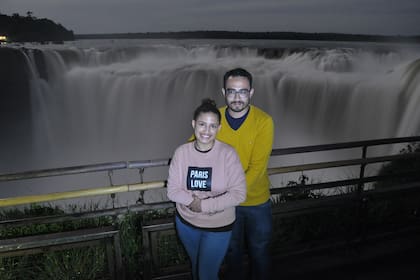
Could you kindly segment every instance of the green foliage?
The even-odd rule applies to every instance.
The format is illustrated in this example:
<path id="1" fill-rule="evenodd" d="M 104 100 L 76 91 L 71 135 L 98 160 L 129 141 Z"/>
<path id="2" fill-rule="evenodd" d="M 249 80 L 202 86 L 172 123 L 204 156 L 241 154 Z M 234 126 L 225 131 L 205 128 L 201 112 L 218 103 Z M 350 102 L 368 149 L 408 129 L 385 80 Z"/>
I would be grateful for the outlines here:
<path id="1" fill-rule="evenodd" d="M 146 211 L 142 213 L 143 217 L 142 223 L 148 223 L 154 220 L 161 219 L 166 219 L 171 218 L 175 215 L 174 214 L 175 209 L 171 208 L 165 208 L 167 209 L 162 209 L 152 210 Z"/>
<path id="2" fill-rule="evenodd" d="M 387 229 L 397 228 L 409 224 L 418 223 L 418 219 L 420 210 L 420 194 L 416 191 L 406 193 L 396 193 L 393 197 L 381 199 L 370 198 L 369 203 L 369 207 L 366 215 L 369 222 L 369 227 L 378 231 L 383 231 Z M 413 158 L 398 159 L 383 165 L 377 175 L 393 176 L 391 178 L 383 181 L 379 181 L 374 184 L 374 188 L 378 189 L 390 187 L 395 187 L 401 184 L 419 182 L 420 157 L 411 157 Z M 420 143 L 410 143 L 400 151 L 401 154 L 420 153 Z M 413 175 L 398 175 L 405 172 L 413 172 Z"/>
<path id="3" fill-rule="evenodd" d="M 56 206 L 56 207 L 47 206 L 43 206 L 36 204 L 31 204 L 28 209 L 27 207 L 26 207 L 22 209 L 15 208 L 6 210 L 0 210 L 0 220 L 7 220 L 14 219 L 27 218 L 43 216 L 62 214 L 64 213 L 64 211 L 60 209 Z"/>
<path id="4" fill-rule="evenodd" d="M 128 279 L 141 279 L 143 267 L 142 236 L 141 228 L 143 224 L 159 219 L 165 219 L 173 217 L 173 209 L 159 209 L 136 213 L 131 212 L 117 217 L 109 216 L 93 218 L 77 219 L 62 222 L 40 223 L 6 226 L 0 227 L 0 239 L 11 238 L 69 231 L 80 229 L 93 228 L 110 225 L 116 225 L 120 231 L 120 238 L 123 261 Z M 41 255 L 36 258 L 32 255 L 15 258 L 0 258 L 0 279 L 26 279 L 31 272 L 38 274 L 30 278 L 43 279 L 51 278 L 56 279 L 96 279 L 98 273 L 105 271 L 100 265 L 105 263 L 103 252 L 98 248 L 83 247 L 77 250 L 69 250 L 53 252 Z M 59 217 L 64 215 L 64 211 L 56 207 L 44 206 L 33 204 L 27 208 L 19 209 L 11 209 L 0 212 L 0 220 L 8 220 L 41 217 Z M 76 216 L 81 212 L 96 210 L 98 206 L 92 205 L 77 206 L 73 205 L 66 207 Z M 165 263 L 176 263 L 179 257 L 176 253 L 173 257 L 170 252 Z M 165 244 L 159 247 L 162 254 L 174 242 L 164 241 L 158 241 Z M 35 270 L 24 269 L 21 267 L 32 267 L 36 266 Z M 93 264 L 91 260 L 97 260 Z M 22 276 L 17 278 L 18 274 Z"/>
<path id="5" fill-rule="evenodd" d="M 0 238 L 20 237 L 33 235 L 59 232 L 104 226 L 110 225 L 114 222 L 111 217 L 97 217 L 99 218 L 75 219 L 71 221 L 67 221 L 51 223 L 39 223 L 23 224 L 18 226 L 14 225 L 10 226 L 3 226 L 0 231 Z M 0 220 L 6 221 L 4 220 L 24 219 L 40 217 L 61 217 L 65 212 L 57 207 L 44 206 L 35 204 L 31 204 L 29 208 L 19 209 L 13 209 L 0 212 Z"/>
<path id="6" fill-rule="evenodd" d="M 398 176 L 399 173 L 410 171 L 420 171 L 420 157 L 414 157 L 412 158 L 408 158 L 395 160 L 384 165 L 382 167 L 378 173 L 378 175 L 398 175 L 391 179 L 384 181 L 379 182 L 375 184 L 375 187 L 380 187 L 378 188 L 385 187 L 394 185 L 397 183 L 406 183 L 420 180 L 419 179 L 419 174 L 411 176 Z M 400 151 L 401 154 L 408 154 L 416 152 L 419 153 L 420 151 L 420 143 L 409 143 L 405 148 Z"/>
<path id="7" fill-rule="evenodd" d="M 285 187 L 292 188 L 285 192 L 277 195 L 273 195 L 271 198 L 272 203 L 275 205 L 287 202 L 288 201 L 293 201 L 305 199 L 314 199 L 322 197 L 322 195 L 313 191 L 304 188 L 309 180 L 309 177 L 302 173 L 296 181 L 294 180 L 288 181 Z"/>
<path id="8" fill-rule="evenodd" d="M 27 255 L 16 257 L 8 257 L 0 258 L 0 279 L 90 279 L 97 279 L 106 272 L 106 257 L 104 246 L 96 246 L 94 247 L 86 247 L 50 252 L 44 254 L 34 255 Z M 0 229 L 0 238 L 4 239 L 43 234 L 61 232 L 112 225 L 114 221 L 113 217 L 103 217 L 80 219 L 76 219 L 68 221 L 45 223 L 34 223 L 18 225 L 3 225 Z M 21 219 L 47 217 L 59 217 L 64 215 L 64 211 L 56 207 L 44 206 L 32 204 L 29 208 L 19 209 L 12 209 L 0 212 L 0 220 Z M 77 207 L 70 207 L 76 216 L 81 209 L 94 209 L 98 207 L 94 205 L 86 207 L 86 205 L 81 208 Z"/>
<path id="9" fill-rule="evenodd" d="M 96 247 L 87 247 L 47 253 L 42 256 L 43 262 L 34 269 L 37 279 L 43 279 L 47 280 L 52 279 L 73 280 L 81 279 L 98 279 L 99 276 L 104 274 L 107 270 L 106 265 L 106 255 L 104 247 L 94 246 Z"/>
<path id="10" fill-rule="evenodd" d="M 0 279 L 5 280 L 24 279 L 29 277 L 24 277 L 27 272 L 28 268 L 26 267 L 28 263 L 31 263 L 31 259 L 33 259 L 29 256 L 25 256 L 21 257 L 0 257 Z"/>
<path id="11" fill-rule="evenodd" d="M 123 254 L 123 261 L 126 266 L 127 278 L 130 279 L 140 279 L 143 271 L 144 255 L 142 251 L 143 236 L 142 235 L 142 226 L 157 220 L 164 220 L 171 219 L 174 214 L 174 209 L 158 209 L 154 210 L 150 210 L 139 213 L 133 213 L 129 212 L 118 219 L 118 223 L 121 236 L 121 246 Z M 163 235 L 159 237 L 157 241 L 158 247 L 158 255 L 160 259 L 160 265 L 165 266 L 176 264 L 180 259 L 180 255 L 183 254 L 178 252 L 184 249 L 177 247 L 180 245 L 173 241 L 166 238 L 176 238 L 176 235 L 166 236 Z"/>
<path id="12" fill-rule="evenodd" d="M 19 42 L 35 42 L 58 41 L 74 40 L 74 36 L 73 31 L 69 31 L 60 24 L 57 24 L 48 19 L 38 19 L 32 16 L 32 12 L 28 11 L 27 16 L 21 16 L 16 13 L 11 16 L 0 14 L 0 35 L 7 35 L 12 41 Z"/>
<path id="13" fill-rule="evenodd" d="M 355 221 L 355 208 L 342 206 L 343 207 L 336 207 L 332 209 L 328 208 L 322 208 L 296 215 L 273 215 L 273 244 L 277 247 L 291 247 L 304 244 L 308 245 L 321 242 L 329 239 L 348 236 L 351 232 Z M 282 206 L 273 206 L 277 208 Z"/>
<path id="14" fill-rule="evenodd" d="M 57 279 L 64 280 L 105 279 L 107 269 L 106 264 L 106 255 L 104 247 L 95 246 L 91 247 L 77 248 L 59 251 L 49 252 L 41 254 L 17 256 L 18 257 L 0 257 L 0 279 L 4 280 L 33 279 L 46 280 Z"/>
<path id="15" fill-rule="evenodd" d="M 327 33 L 312 33 L 290 32 L 251 32 L 229 31 L 182 31 L 178 32 L 157 32 L 135 33 L 124 33 L 92 34 L 78 35 L 77 39 L 159 39 L 163 38 L 174 39 L 251 39 L 278 40 L 305 40 L 348 41 L 377 42 L 383 41 L 390 42 L 420 42 L 420 36 L 393 36 L 349 34 Z M 261 51 L 269 58 L 278 57 L 282 55 L 282 52 L 275 49 L 266 48 Z"/>
<path id="16" fill-rule="evenodd" d="M 173 231 L 169 232 L 163 233 L 157 236 L 157 251 L 158 263 L 159 267 L 167 267 L 180 265 L 188 263 L 189 259 L 187 254 L 183 246 L 177 237 L 176 233 Z"/>
<path id="17" fill-rule="evenodd" d="M 119 223 L 121 246 L 123 261 L 125 265 L 127 276 L 126 274 L 127 279 L 140 279 L 142 269 L 141 264 L 143 261 L 143 254 L 141 254 L 142 237 L 141 232 L 142 216 L 141 214 L 129 212 L 125 215 L 119 218 Z"/>

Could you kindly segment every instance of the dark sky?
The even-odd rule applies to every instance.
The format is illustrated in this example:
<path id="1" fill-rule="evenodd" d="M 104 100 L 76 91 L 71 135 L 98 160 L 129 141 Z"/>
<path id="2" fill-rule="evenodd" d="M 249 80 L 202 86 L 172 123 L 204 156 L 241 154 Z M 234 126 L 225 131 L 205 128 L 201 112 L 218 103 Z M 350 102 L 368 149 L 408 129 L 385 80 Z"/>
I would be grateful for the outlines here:
<path id="1" fill-rule="evenodd" d="M 420 0 L 0 0 L 0 13 L 10 15 L 17 13 L 24 15 L 30 10 L 36 18 L 47 18 L 61 24 L 68 29 L 73 30 L 75 34 L 100 33 L 149 32 L 209 30 L 251 31 L 333 32 L 340 33 L 393 35 L 420 35 Z"/>

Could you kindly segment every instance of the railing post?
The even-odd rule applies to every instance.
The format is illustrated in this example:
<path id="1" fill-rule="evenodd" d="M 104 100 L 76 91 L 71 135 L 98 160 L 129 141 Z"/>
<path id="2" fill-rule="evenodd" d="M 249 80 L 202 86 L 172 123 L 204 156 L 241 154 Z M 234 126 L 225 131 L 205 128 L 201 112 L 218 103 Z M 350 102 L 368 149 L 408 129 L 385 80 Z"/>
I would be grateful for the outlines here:
<path id="1" fill-rule="evenodd" d="M 115 254 L 116 267 L 116 271 L 118 276 L 117 279 L 121 280 L 125 280 L 126 278 L 125 269 L 123 265 L 121 248 L 120 243 L 120 233 L 118 230 L 118 233 L 114 235 L 113 242 Z"/>
<path id="2" fill-rule="evenodd" d="M 367 213 L 367 198 L 365 198 L 363 194 L 364 192 L 364 182 L 361 180 L 358 184 L 357 189 L 357 200 L 356 200 L 358 204 L 357 213 L 356 218 L 357 216 L 357 229 L 358 229 L 356 234 L 358 235 L 360 241 L 363 241 L 365 237 L 365 216 Z M 366 165 L 367 164 L 363 162 L 362 164 L 361 162 L 360 168 L 359 179 L 362 180 L 364 177 Z M 368 146 L 367 145 L 363 145 L 362 150 L 362 159 L 365 160 L 367 156 L 367 150 Z"/>
<path id="3" fill-rule="evenodd" d="M 366 163 L 362 163 L 360 166 L 360 168 L 359 179 L 363 179 L 365 171 Z M 365 160 L 367 156 L 367 145 L 364 145 L 362 148 L 362 159 Z M 361 195 L 363 191 L 364 184 L 365 183 L 361 182 L 358 184 L 358 188 L 357 191 L 359 196 Z"/>
<path id="4" fill-rule="evenodd" d="M 106 239 L 105 242 L 107 258 L 107 262 L 108 266 L 109 274 L 112 280 L 116 280 L 117 278 L 117 276 L 115 268 L 115 251 L 112 246 L 112 242 L 110 239 Z"/>
<path id="5" fill-rule="evenodd" d="M 152 270 L 151 265 L 152 267 L 151 255 L 150 236 L 149 237 L 150 232 L 146 229 L 144 225 L 142 225 L 142 233 L 143 249 L 143 279 L 148 280 L 152 278 Z"/>

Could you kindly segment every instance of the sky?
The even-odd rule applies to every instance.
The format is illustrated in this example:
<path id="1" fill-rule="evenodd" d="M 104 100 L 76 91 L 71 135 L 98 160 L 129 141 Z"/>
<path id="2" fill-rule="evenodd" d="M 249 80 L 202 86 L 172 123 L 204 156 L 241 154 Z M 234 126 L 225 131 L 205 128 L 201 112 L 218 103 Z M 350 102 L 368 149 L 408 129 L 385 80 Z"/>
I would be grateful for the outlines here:
<path id="1" fill-rule="evenodd" d="M 10 15 L 17 13 L 23 16 L 29 11 L 37 18 L 48 18 L 77 34 L 112 33 L 163 32 L 209 30 L 218 30 L 252 32 L 299 32 L 322 33 L 328 32 L 354 34 L 387 35 L 420 35 L 420 0 L 0 0 L 0 13 Z"/>

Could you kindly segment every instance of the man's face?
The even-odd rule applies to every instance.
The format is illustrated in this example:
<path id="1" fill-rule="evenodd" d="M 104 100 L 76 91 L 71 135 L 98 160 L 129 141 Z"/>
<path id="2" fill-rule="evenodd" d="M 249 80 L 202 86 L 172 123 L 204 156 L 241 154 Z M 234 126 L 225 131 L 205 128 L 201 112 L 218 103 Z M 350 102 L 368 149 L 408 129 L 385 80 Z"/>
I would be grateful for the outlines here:
<path id="1" fill-rule="evenodd" d="M 226 104 L 229 110 L 236 113 L 240 113 L 244 112 L 245 113 L 248 108 L 250 104 L 250 100 L 253 94 L 254 90 L 250 88 L 250 85 L 248 79 L 244 77 L 229 77 L 226 82 L 225 88 L 222 89 L 225 99 Z"/>

